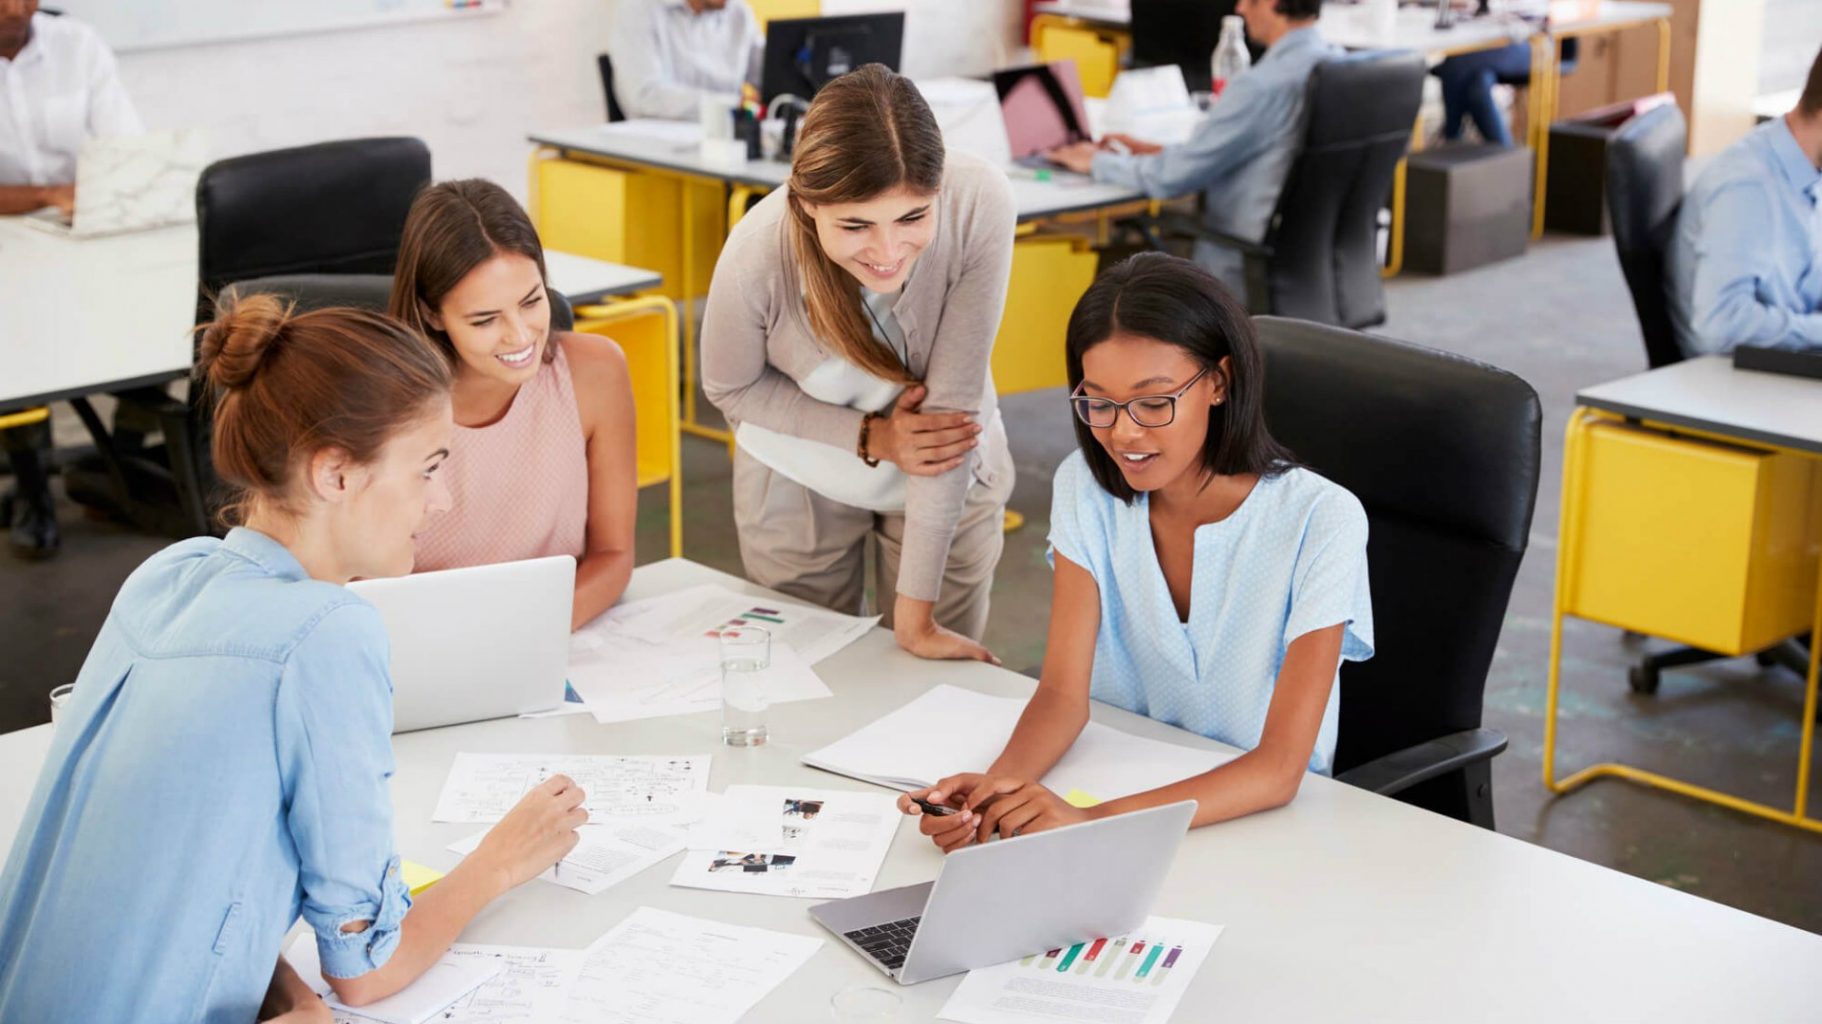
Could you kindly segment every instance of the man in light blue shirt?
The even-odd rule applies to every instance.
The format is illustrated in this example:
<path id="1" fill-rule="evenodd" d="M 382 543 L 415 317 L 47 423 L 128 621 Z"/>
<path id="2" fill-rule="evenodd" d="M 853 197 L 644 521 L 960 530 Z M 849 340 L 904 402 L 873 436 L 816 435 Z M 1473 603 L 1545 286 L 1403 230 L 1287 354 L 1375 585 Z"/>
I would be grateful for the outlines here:
<path id="1" fill-rule="evenodd" d="M 1686 355 L 1729 353 L 1739 344 L 1788 349 L 1822 349 L 1822 213 L 1817 204 L 1822 192 L 1822 55 L 1819 51 L 1796 108 L 1783 117 L 1767 122 L 1717 156 L 1684 198 L 1668 260 L 1671 314 L 1680 346 Z"/>
<path id="2" fill-rule="evenodd" d="M 1233 80 L 1187 142 L 1164 147 L 1114 134 L 1101 144 L 1126 150 L 1097 149 L 1093 143 L 1079 143 L 1053 151 L 1049 158 L 1071 170 L 1092 174 L 1095 180 L 1141 190 L 1153 198 L 1173 198 L 1199 189 L 1204 192 L 1204 222 L 1210 229 L 1251 241 L 1261 241 L 1302 140 L 1306 85 L 1315 66 L 1341 52 L 1322 40 L 1316 27 L 1322 0 L 1239 0 L 1235 11 L 1244 19 L 1248 35 L 1268 48 L 1256 66 Z M 1245 295 L 1242 254 L 1198 241 L 1194 258 L 1237 294 Z"/>

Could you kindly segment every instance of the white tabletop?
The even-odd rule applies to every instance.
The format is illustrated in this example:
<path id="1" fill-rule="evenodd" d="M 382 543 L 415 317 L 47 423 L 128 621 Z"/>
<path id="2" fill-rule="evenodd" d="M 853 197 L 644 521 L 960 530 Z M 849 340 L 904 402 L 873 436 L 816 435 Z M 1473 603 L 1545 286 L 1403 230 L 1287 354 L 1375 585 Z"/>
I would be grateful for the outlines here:
<path id="1" fill-rule="evenodd" d="M 1822 454 L 1822 380 L 1748 370 L 1735 370 L 1729 357 L 1709 356 L 1685 361 L 1579 391 L 1576 404 L 1641 419 Z"/>
<path id="2" fill-rule="evenodd" d="M 565 296 L 572 306 L 598 302 L 604 298 L 628 294 L 660 286 L 663 278 L 657 272 L 558 251 L 546 249 L 544 255 L 551 287 Z"/>
<path id="3" fill-rule="evenodd" d="M 1312 775 L 1289 807 L 1191 833 L 1166 880 L 1155 912 L 1227 926 L 1177 1014 L 1184 1021 L 1789 1021 L 1815 1019 L 1814 967 L 1822 961 L 1822 938 Z M 897 649 L 887 631 L 877 630 L 816 667 L 835 697 L 778 706 L 771 711 L 772 744 L 747 751 L 719 747 L 719 716 L 710 713 L 601 727 L 586 716 L 498 721 L 399 736 L 393 790 L 401 855 L 441 868 L 455 863 L 445 846 L 476 828 L 428 821 L 456 752 L 714 753 L 711 789 L 744 783 L 860 789 L 864 784 L 807 768 L 798 759 L 943 682 L 1001 695 L 1028 695 L 1030 679 L 982 664 L 921 662 Z M 581 948 L 640 905 L 825 938 L 805 912 L 811 901 L 670 887 L 673 858 L 595 897 L 534 880 L 485 910 L 461 937 L 466 941 Z M 823 1019 L 830 994 L 853 984 L 888 984 L 856 954 L 831 941 L 744 1019 L 794 1024 Z M 43 727 L 0 737 L 0 841 L 9 844 L 50 737 Z M 877 881 L 880 889 L 933 878 L 941 859 L 906 819 Z M 690 563 L 673 560 L 638 568 L 628 592 L 635 599 L 711 580 L 759 595 L 764 590 Z M 1098 704 L 1095 719 L 1132 732 L 1213 750 L 1219 744 Z M 931 1020 L 956 983 L 954 977 L 906 989 L 906 1022 Z"/>
<path id="4" fill-rule="evenodd" d="M 1485 17 L 1471 17 L 1461 14 L 1449 29 L 1435 28 L 1436 6 L 1399 7 L 1391 35 L 1373 31 L 1365 4 L 1325 4 L 1319 24 L 1324 39 L 1347 49 L 1403 49 L 1436 56 L 1493 48 L 1527 40 L 1541 30 L 1540 22 L 1519 17 L 1516 13 L 1498 13 Z M 1552 21 L 1547 28 L 1553 33 L 1579 32 L 1616 27 L 1670 17 L 1670 4 L 1628 0 L 1605 0 L 1594 17 Z"/>
<path id="5" fill-rule="evenodd" d="M 1009 145 L 991 82 L 946 78 L 920 82 L 949 146 L 1006 167 L 1020 221 L 1119 205 L 1146 198 L 1142 193 L 1119 186 L 1097 183 L 1086 176 L 1059 171 L 1040 176 L 1011 165 Z M 697 143 L 678 138 L 646 138 L 596 126 L 531 134 L 530 141 L 550 147 L 668 171 L 770 189 L 785 183 L 791 171 L 787 162 L 759 160 L 731 164 L 702 160 Z"/>
<path id="6" fill-rule="evenodd" d="M 193 225 L 91 239 L 72 239 L 36 230 L 15 217 L 0 217 L 0 366 L 0 412 L 94 392 L 168 381 L 187 374 L 192 362 L 191 328 L 194 324 L 197 280 L 197 232 Z"/>
<path id="7" fill-rule="evenodd" d="M 1130 3 L 1125 0 L 1047 0 L 1033 5 L 1033 13 L 1069 17 L 1097 24 L 1119 27 L 1129 26 L 1131 17 Z"/>

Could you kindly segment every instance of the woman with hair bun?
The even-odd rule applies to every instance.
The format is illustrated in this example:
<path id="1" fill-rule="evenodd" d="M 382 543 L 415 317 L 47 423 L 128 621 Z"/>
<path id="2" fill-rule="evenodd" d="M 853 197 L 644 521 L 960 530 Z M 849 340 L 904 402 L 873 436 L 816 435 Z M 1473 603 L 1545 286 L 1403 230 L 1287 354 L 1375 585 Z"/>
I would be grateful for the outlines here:
<path id="1" fill-rule="evenodd" d="M 450 372 L 442 356 L 424 339 L 388 316 L 340 308 L 295 315 L 269 295 L 227 300 L 202 335 L 197 375 L 215 398 L 213 456 L 219 475 L 237 490 L 227 537 L 183 540 L 148 559 L 124 583 L 77 679 L 0 881 L 0 1021 L 329 1021 L 329 1012 L 279 954 L 281 941 L 301 915 L 314 933 L 323 972 L 341 1000 L 356 1006 L 393 994 L 424 972 L 486 903 L 548 867 L 574 847 L 584 794 L 568 779 L 555 778 L 527 795 L 469 858 L 414 903 L 400 876 L 391 820 L 392 718 L 388 640 L 376 610 L 342 585 L 354 578 L 401 575 L 413 567 L 413 534 L 448 498 L 438 476 L 451 433 Z"/>

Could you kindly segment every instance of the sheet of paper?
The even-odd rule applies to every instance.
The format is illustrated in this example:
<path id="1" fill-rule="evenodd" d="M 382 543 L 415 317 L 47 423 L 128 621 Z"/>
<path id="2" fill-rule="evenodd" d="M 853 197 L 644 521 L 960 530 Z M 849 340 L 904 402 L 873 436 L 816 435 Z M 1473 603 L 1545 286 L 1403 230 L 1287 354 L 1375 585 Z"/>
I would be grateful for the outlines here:
<path id="1" fill-rule="evenodd" d="M 903 817 L 890 794 L 773 786 L 731 785 L 691 837 L 691 846 L 672 879 L 673 886 L 792 897 L 838 898 L 869 893 Z"/>
<path id="2" fill-rule="evenodd" d="M 705 637 L 673 640 L 661 646 L 628 636 L 616 636 L 601 640 L 573 640 L 569 672 L 574 683 L 585 696 L 586 708 L 602 723 L 720 710 L 721 693 L 719 657 L 716 641 Z M 770 664 L 760 681 L 771 703 L 777 704 L 832 696 L 826 685 L 790 645 L 776 641 L 770 647 Z"/>
<path id="3" fill-rule="evenodd" d="M 455 943 L 448 955 L 464 961 L 499 963 L 501 969 L 497 975 L 457 1001 L 435 1018 L 436 1024 L 545 1024 L 561 1015 L 582 964 L 584 950 Z"/>
<path id="4" fill-rule="evenodd" d="M 579 842 L 563 860 L 537 877 L 593 896 L 633 876 L 685 848 L 685 833 L 683 828 L 627 821 L 579 827 Z M 465 856 L 475 850 L 487 833 L 483 831 L 451 844 L 447 848 Z"/>
<path id="5" fill-rule="evenodd" d="M 458 957 L 447 953 L 404 989 L 391 996 L 355 1009 L 338 1002 L 328 981 L 323 978 L 314 934 L 307 931 L 298 936 L 285 953 L 286 958 L 304 982 L 323 998 L 333 1011 L 384 1024 L 418 1024 L 431 1019 L 500 973 L 505 966 L 496 960 Z"/>
<path id="6" fill-rule="evenodd" d="M 878 617 L 863 618 L 769 598 L 759 599 L 713 584 L 705 584 L 615 609 L 579 632 L 610 631 L 634 636 L 657 645 L 685 639 L 711 638 L 721 629 L 739 624 L 765 627 L 776 642 L 789 645 L 811 666 L 860 638 L 878 622 Z"/>
<path id="7" fill-rule="evenodd" d="M 563 1020 L 580 1024 L 733 1024 L 756 1003 L 807 961 L 822 944 L 821 939 L 717 922 L 642 906 L 588 948 Z"/>
<path id="8" fill-rule="evenodd" d="M 591 822 L 601 823 L 611 818 L 633 818 L 652 823 L 681 823 L 696 818 L 700 793 L 707 790 L 710 755 L 650 756 L 499 754 L 458 752 L 432 818 L 433 822 L 492 823 L 504 816 L 525 793 L 555 774 L 567 775 L 583 788 Z"/>
<path id="9" fill-rule="evenodd" d="M 1105 1024 L 1166 1024 L 1222 930 L 1219 925 L 1153 916 L 1129 935 L 1097 939 L 1012 962 L 969 972 L 939 1013 L 939 1019 L 967 1024 L 1034 1024 L 1093 1020 Z"/>
<path id="10" fill-rule="evenodd" d="M 908 704 L 832 744 L 803 757 L 805 764 L 882 785 L 907 790 L 927 786 L 952 773 L 984 771 L 1000 753 L 1026 703 L 1021 699 L 996 697 L 945 684 L 933 688 Z M 1059 795 L 1076 789 L 1104 801 L 1163 786 L 1202 773 L 1230 760 L 1233 756 L 1135 736 L 1091 721 L 1059 763 L 1040 781 Z"/>

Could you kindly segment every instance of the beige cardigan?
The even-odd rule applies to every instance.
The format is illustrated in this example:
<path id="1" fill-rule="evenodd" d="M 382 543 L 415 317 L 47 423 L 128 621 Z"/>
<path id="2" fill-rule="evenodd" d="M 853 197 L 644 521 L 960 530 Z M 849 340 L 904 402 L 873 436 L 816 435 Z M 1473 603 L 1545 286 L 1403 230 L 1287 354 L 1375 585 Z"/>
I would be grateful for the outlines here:
<path id="1" fill-rule="evenodd" d="M 863 415 L 859 410 L 818 401 L 801 391 L 798 382 L 829 357 L 811 331 L 789 242 L 787 188 L 780 187 L 755 206 L 732 231 L 715 269 L 702 325 L 701 376 L 707 398 L 733 423 L 745 422 L 854 452 Z M 998 408 L 988 361 L 1004 308 L 1017 214 L 1005 173 L 976 157 L 952 152 L 947 157 L 934 236 L 913 267 L 893 311 L 908 343 L 909 370 L 928 387 L 925 411 L 968 411 L 985 425 Z M 937 477 L 911 476 L 907 483 L 904 540 L 896 592 L 912 599 L 934 601 L 938 597 L 949 548 L 972 478 L 993 482 L 976 449 L 959 467 Z"/>

